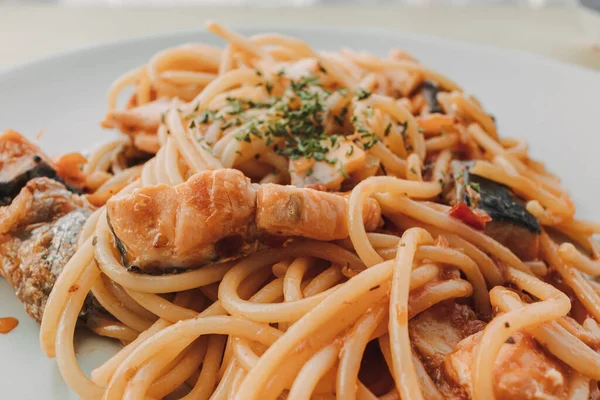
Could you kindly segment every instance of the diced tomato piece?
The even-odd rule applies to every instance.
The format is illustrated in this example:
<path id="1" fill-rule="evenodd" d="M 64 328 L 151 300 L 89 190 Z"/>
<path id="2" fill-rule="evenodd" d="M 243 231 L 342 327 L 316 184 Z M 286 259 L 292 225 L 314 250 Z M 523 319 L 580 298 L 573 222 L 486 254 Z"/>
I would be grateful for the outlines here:
<path id="1" fill-rule="evenodd" d="M 490 216 L 481 212 L 477 212 L 472 209 L 464 202 L 461 202 L 454 205 L 449 212 L 449 215 L 478 230 L 483 230 L 486 224 L 492 220 Z"/>
<path id="2" fill-rule="evenodd" d="M 85 183 L 86 177 L 82 170 L 83 165 L 87 164 L 87 159 L 79 153 L 67 153 L 58 158 L 55 163 L 57 174 L 71 185 L 78 188 L 82 188 Z"/>

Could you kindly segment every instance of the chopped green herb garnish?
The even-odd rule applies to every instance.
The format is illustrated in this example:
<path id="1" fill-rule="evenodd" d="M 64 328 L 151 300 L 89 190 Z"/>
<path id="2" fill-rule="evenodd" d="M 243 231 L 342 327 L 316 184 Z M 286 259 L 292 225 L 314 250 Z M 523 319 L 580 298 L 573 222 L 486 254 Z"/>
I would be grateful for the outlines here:
<path id="1" fill-rule="evenodd" d="M 194 120 L 192 120 L 189 125 L 189 129 L 194 129 L 196 126 L 196 121 Z"/>
<path id="2" fill-rule="evenodd" d="M 366 89 L 360 88 L 359 88 L 356 93 L 358 100 L 362 100 L 366 99 L 371 96 L 372 93 L 365 90 Z"/>
<path id="3" fill-rule="evenodd" d="M 220 128 L 223 131 L 227 129 L 232 126 L 239 126 L 242 124 L 242 120 L 238 117 L 236 117 L 236 118 L 229 121 Z"/>
<path id="4" fill-rule="evenodd" d="M 234 98 L 230 97 L 227 97 L 226 101 L 231 105 L 233 109 L 227 112 L 228 114 L 232 115 L 241 113 L 245 111 L 245 110 L 242 106 L 242 104 L 239 99 Z"/>
<path id="5" fill-rule="evenodd" d="M 222 126 L 223 130 L 235 125 L 241 126 L 235 139 L 239 141 L 252 142 L 253 136 L 261 140 L 268 146 L 272 146 L 275 153 L 288 157 L 291 161 L 302 157 L 334 164 L 338 161 L 327 157 L 332 150 L 340 147 L 342 135 L 331 135 L 325 131 L 325 118 L 327 114 L 326 99 L 331 94 L 322 88 L 317 76 L 308 76 L 290 81 L 282 97 L 273 97 L 267 102 L 259 102 L 235 98 L 227 98 L 228 108 L 226 115 L 240 115 Z M 244 125 L 241 124 L 245 118 L 245 111 L 256 108 L 266 108 L 264 116 L 252 120 Z M 368 149 L 378 141 L 375 134 L 365 129 L 364 134 L 363 146 Z M 339 124 L 343 124 L 349 111 L 345 106 L 334 118 Z"/>
<path id="6" fill-rule="evenodd" d="M 326 157 L 325 156 L 324 161 L 327 163 L 331 165 L 333 165 L 337 163 L 338 162 L 338 158 L 336 158 L 330 159 Z"/>
<path id="7" fill-rule="evenodd" d="M 201 147 L 208 152 L 214 155 L 214 153 L 213 149 L 207 146 L 203 145 Z"/>
<path id="8" fill-rule="evenodd" d="M 412 166 L 410 169 L 410 172 L 416 175 L 417 173 L 417 172 Z"/>
<path id="9" fill-rule="evenodd" d="M 408 132 L 407 133 L 408 125 L 408 121 L 404 121 L 404 122 L 398 124 L 402 127 L 402 131 L 401 134 L 404 140 L 405 139 L 406 139 Z"/>
<path id="10" fill-rule="evenodd" d="M 384 131 L 384 135 L 385 137 L 389 136 L 392 126 L 392 125 L 391 121 L 386 127 Z"/>
<path id="11" fill-rule="evenodd" d="M 318 67 L 321 72 L 325 74 L 327 74 L 327 70 L 323 67 L 321 63 L 318 63 Z"/>
<path id="12" fill-rule="evenodd" d="M 308 177 L 312 175 L 313 174 L 313 170 L 314 169 L 310 168 L 306 171 L 306 176 Z"/>
<path id="13" fill-rule="evenodd" d="M 475 182 L 469 182 L 469 186 L 474 190 L 477 192 L 480 192 L 480 184 Z"/>
<path id="14" fill-rule="evenodd" d="M 343 176 L 345 179 L 349 179 L 350 177 L 350 176 L 347 172 L 345 168 L 345 165 L 342 164 L 340 167 L 340 171 Z"/>
<path id="15" fill-rule="evenodd" d="M 297 81 L 292 80 L 291 82 L 290 80 L 290 85 L 293 91 L 298 95 L 300 95 L 304 93 L 300 93 L 305 90 L 309 85 L 316 85 L 320 86 L 319 81 L 318 83 L 319 77 L 317 76 L 313 76 L 309 77 L 303 78 Z"/>
<path id="16" fill-rule="evenodd" d="M 225 130 L 234 125 L 234 120 L 231 120 L 226 123 L 227 124 L 222 125 L 220 129 L 223 130 Z"/>
<path id="17" fill-rule="evenodd" d="M 376 134 L 372 132 L 370 133 L 361 135 L 361 139 L 368 139 L 362 141 L 363 146 L 365 150 L 367 150 L 374 146 L 379 140 Z"/>
<path id="18" fill-rule="evenodd" d="M 329 139 L 331 143 L 332 148 L 335 150 L 339 148 L 340 146 L 340 141 L 338 140 L 340 137 L 340 135 L 331 135 Z"/>
<path id="19" fill-rule="evenodd" d="M 213 120 L 216 113 L 216 111 L 206 110 L 205 109 L 202 113 L 198 122 L 201 123 L 205 123 Z"/>
<path id="20" fill-rule="evenodd" d="M 351 144 L 348 150 L 347 149 L 346 155 L 351 156 L 353 154 L 354 150 L 354 146 L 352 145 Z"/>
<path id="21" fill-rule="evenodd" d="M 251 143 L 252 139 L 251 141 L 250 133 L 249 132 L 245 132 L 245 133 L 238 135 L 235 136 L 235 139 L 239 141 L 244 141 L 250 143 Z"/>

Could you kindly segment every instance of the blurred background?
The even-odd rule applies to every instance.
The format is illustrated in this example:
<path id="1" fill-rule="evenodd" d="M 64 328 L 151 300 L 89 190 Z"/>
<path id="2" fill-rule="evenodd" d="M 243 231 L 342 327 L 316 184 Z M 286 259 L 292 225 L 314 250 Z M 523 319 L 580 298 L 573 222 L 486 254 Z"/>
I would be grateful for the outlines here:
<path id="1" fill-rule="evenodd" d="M 182 30 L 201 29 L 206 19 L 213 19 L 228 25 L 317 25 L 390 29 L 409 33 L 422 34 L 525 51 L 588 68 L 600 70 L 600 0 L 0 0 L 0 68 L 9 67 L 62 51 L 125 38 Z"/>
<path id="2" fill-rule="evenodd" d="M 415 6 L 447 5 L 454 6 L 482 6 L 489 5 L 512 6 L 536 8 L 551 6 L 563 7 L 576 5 L 577 0 L 376 0 L 372 1 L 368 0 L 0 0 L 0 4 L 48 4 L 71 5 L 77 6 L 84 5 L 137 6 L 173 6 L 177 5 L 198 6 L 206 5 L 213 6 L 256 6 L 261 7 L 294 6 L 299 7 L 321 5 L 374 5 L 401 4 Z"/>
<path id="3" fill-rule="evenodd" d="M 178 6 L 238 6 L 271 7 L 289 6 L 300 7 L 326 5 L 380 5 L 401 4 L 413 6 L 430 6 L 434 5 L 443 6 L 510 6 L 536 8 L 543 7 L 565 7 L 577 5 L 577 0 L 372 0 L 253 0 L 0 0 L 0 4 L 55 4 L 71 6 L 94 5 L 125 6 L 162 6 L 167 7 Z"/>

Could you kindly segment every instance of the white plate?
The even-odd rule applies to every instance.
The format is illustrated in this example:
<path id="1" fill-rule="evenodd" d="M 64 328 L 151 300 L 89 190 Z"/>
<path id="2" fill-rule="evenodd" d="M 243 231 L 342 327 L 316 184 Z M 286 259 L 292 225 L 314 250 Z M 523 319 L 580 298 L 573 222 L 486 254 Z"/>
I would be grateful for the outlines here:
<path id="1" fill-rule="evenodd" d="M 574 195 L 581 216 L 600 220 L 600 209 L 596 206 L 600 197 L 600 182 L 597 177 L 600 172 L 600 129 L 598 124 L 600 83 L 600 73 L 518 52 L 384 31 L 312 28 L 267 27 L 240 30 L 248 34 L 264 31 L 275 31 L 303 39 L 318 49 L 336 50 L 343 46 L 367 50 L 383 57 L 390 48 L 400 47 L 409 51 L 427 65 L 447 75 L 480 99 L 488 110 L 496 116 L 502 136 L 524 137 L 530 144 L 533 156 L 546 162 L 550 169 L 564 178 L 564 182 Z M 158 50 L 186 42 L 199 41 L 222 45 L 222 40 L 204 32 L 198 31 L 144 38 L 76 51 L 0 73 L 0 129 L 13 128 L 33 138 L 42 128 L 46 130 L 39 144 L 52 154 L 83 149 L 106 139 L 111 134 L 98 127 L 105 112 L 105 93 L 111 82 L 122 73 L 145 62 Z M 29 318 L 5 281 L 0 280 L 0 316 L 13 316 L 19 318 L 20 325 L 10 334 L 0 336 L 0 399 L 58 399 L 77 398 L 64 384 L 54 361 L 44 357 L 38 343 L 38 325 Z M 78 341 L 79 358 L 86 373 L 111 355 L 118 348 L 113 342 L 87 337 Z"/>

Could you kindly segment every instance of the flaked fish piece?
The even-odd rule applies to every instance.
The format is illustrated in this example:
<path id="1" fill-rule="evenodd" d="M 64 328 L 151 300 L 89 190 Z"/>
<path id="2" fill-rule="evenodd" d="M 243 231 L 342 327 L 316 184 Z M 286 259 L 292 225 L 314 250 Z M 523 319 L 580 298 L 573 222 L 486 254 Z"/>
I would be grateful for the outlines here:
<path id="1" fill-rule="evenodd" d="M 452 301 L 448 301 L 434 306 L 418 315 L 410 321 L 409 326 L 411 341 L 428 371 L 445 397 L 451 399 L 472 399 L 472 377 L 473 359 L 485 325 L 469 306 Z M 566 399 L 569 386 L 568 368 L 548 354 L 534 339 L 525 334 L 516 333 L 501 348 L 493 368 L 493 378 L 494 392 L 497 400 L 507 400 L 522 399 L 526 400 L 541 399 L 555 400 Z"/>
<path id="2" fill-rule="evenodd" d="M 126 134 L 131 134 L 135 132 L 156 133 L 162 121 L 164 114 L 170 109 L 182 103 L 176 99 L 161 98 L 140 106 L 122 110 L 112 110 L 108 112 L 102 124 L 103 128 L 116 128 Z"/>
<path id="3" fill-rule="evenodd" d="M 325 241 L 343 239 L 348 236 L 347 213 L 347 202 L 346 198 L 337 194 L 302 188 L 272 184 L 265 184 L 260 187 L 257 198 L 257 204 L 256 223 L 259 229 L 274 235 L 285 236 L 300 236 Z M 371 200 L 366 203 L 364 209 L 365 228 L 370 231 L 374 230 L 379 226 L 381 219 L 381 212 L 377 201 Z"/>
<path id="4" fill-rule="evenodd" d="M 129 136 L 135 148 L 148 153 L 153 154 L 157 153 L 160 147 L 158 140 L 157 134 L 159 126 L 164 122 L 164 118 L 166 114 L 171 108 L 175 108 L 183 104 L 179 99 L 160 98 L 143 105 L 121 110 L 112 110 L 107 113 L 105 120 L 100 123 L 102 127 L 110 129 L 115 128 Z"/>
<path id="5" fill-rule="evenodd" d="M 431 370 L 436 370 L 440 368 L 446 356 L 451 353 L 458 343 L 465 338 L 485 328 L 485 323 L 478 319 L 474 311 L 467 305 L 459 304 L 454 301 L 449 301 L 435 305 L 411 319 L 409 326 L 410 335 L 413 343 L 422 358 L 426 361 L 425 365 Z"/>
<path id="6" fill-rule="evenodd" d="M 238 170 L 227 170 L 207 171 L 194 175 L 184 183 L 173 187 L 165 185 L 150 186 L 135 191 L 130 195 L 109 200 L 106 205 L 108 218 L 125 264 L 145 269 L 171 267 L 187 267 L 227 258 L 231 254 L 243 251 L 247 244 L 245 238 L 254 238 L 250 231 L 253 225 L 256 200 L 256 190 L 248 179 Z"/>
<path id="7" fill-rule="evenodd" d="M 443 371 L 444 361 L 460 341 L 469 336 L 484 329 L 486 324 L 478 319 L 472 308 L 464 304 L 460 304 L 453 300 L 449 300 L 433 306 L 411 319 L 409 323 L 410 338 L 415 350 L 429 374 L 445 397 L 449 399 L 467 399 L 466 390 L 452 383 L 447 383 Z"/>
<path id="8" fill-rule="evenodd" d="M 294 160 L 290 159 L 290 168 L 291 184 L 298 187 L 306 187 L 310 188 L 321 187 L 334 191 L 339 190 L 344 180 L 349 178 L 351 174 L 360 171 L 365 168 L 366 158 L 366 153 L 354 143 L 351 141 L 343 138 L 336 141 L 332 148 L 327 154 L 326 158 L 322 160 L 317 160 L 313 158 L 300 157 Z M 325 148 L 330 145 L 330 141 L 324 140 L 322 146 Z"/>
<path id="9" fill-rule="evenodd" d="M 8 205 L 19 193 L 29 180 L 38 177 L 46 177 L 54 179 L 59 179 L 57 175 L 55 166 L 51 159 L 43 153 L 39 147 L 29 141 L 22 135 L 12 130 L 8 130 L 0 134 L 0 206 Z"/>
<path id="10" fill-rule="evenodd" d="M 65 265 L 76 250 L 77 237 L 91 211 L 87 202 L 79 196 L 72 193 L 62 184 L 54 180 L 43 177 L 30 180 L 8 207 L 0 207 L 0 273 L 11 285 L 28 313 L 37 321 L 41 321 L 42 316 L 47 299 L 57 278 Z"/>
<path id="11" fill-rule="evenodd" d="M 257 250 L 261 238 L 298 236 L 321 240 L 336 240 L 348 237 L 348 228 L 346 224 L 347 199 L 339 194 L 327 193 L 305 188 L 272 184 L 261 185 L 253 184 L 241 171 L 230 169 L 204 171 L 193 176 L 184 183 L 176 186 L 159 185 L 141 188 L 126 196 L 114 198 L 107 202 L 107 216 L 125 265 L 145 270 L 156 268 L 184 268 L 197 267 L 213 262 L 236 258 Z M 365 206 L 365 226 L 371 231 L 381 224 L 381 213 L 378 203 L 371 199 Z"/>
<path id="12" fill-rule="evenodd" d="M 569 372 L 566 366 L 551 356 L 531 337 L 523 333 L 516 333 L 501 348 L 493 368 L 493 390 L 497 400 L 512 400 L 516 399 L 531 400 L 560 400 L 568 398 L 569 382 Z M 444 363 L 445 372 L 449 379 L 466 390 L 472 399 L 472 372 L 474 356 L 482 334 L 481 332 L 466 338 L 460 342 L 452 353 L 448 355 Z"/>

